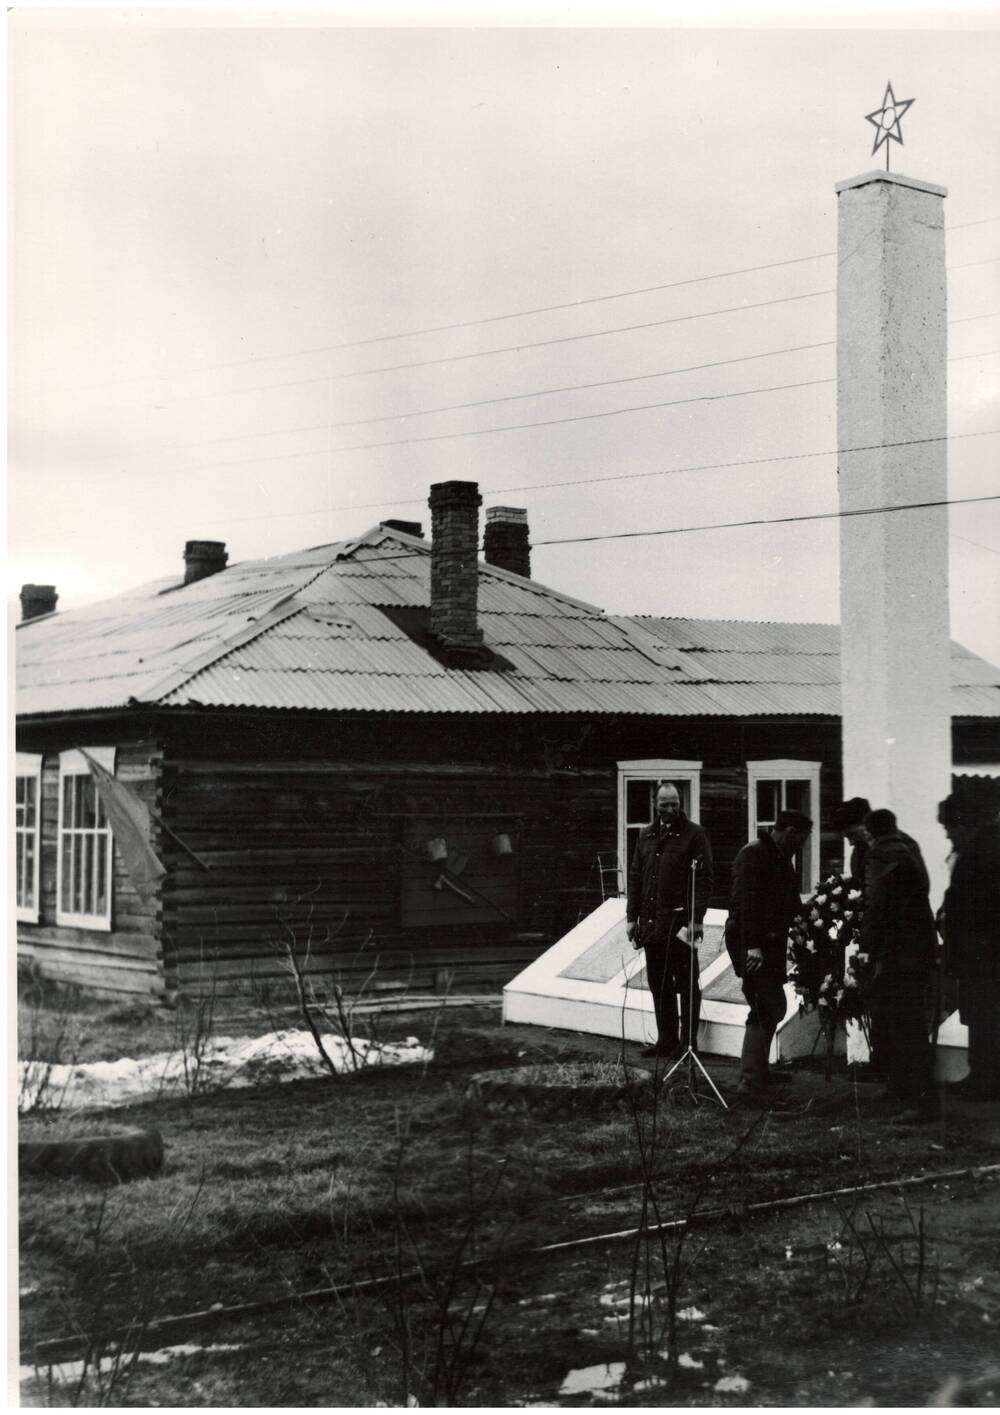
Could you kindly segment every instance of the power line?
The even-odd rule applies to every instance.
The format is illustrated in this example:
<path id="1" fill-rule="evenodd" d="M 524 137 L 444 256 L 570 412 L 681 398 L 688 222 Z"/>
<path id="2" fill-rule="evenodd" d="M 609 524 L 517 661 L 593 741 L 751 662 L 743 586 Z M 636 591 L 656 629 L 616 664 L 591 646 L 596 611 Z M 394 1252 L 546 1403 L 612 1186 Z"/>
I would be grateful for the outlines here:
<path id="1" fill-rule="evenodd" d="M 271 354 L 249 356 L 243 359 L 223 361 L 191 370 L 181 370 L 175 375 L 140 375 L 124 380 L 110 380 L 83 386 L 78 392 L 125 383 L 160 382 L 173 377 L 194 377 L 211 372 L 324 353 L 442 332 L 449 332 L 647 294 L 804 263 L 836 256 L 835 250 L 810 255 L 729 270 L 621 291 L 473 319 L 394 332 L 389 334 Z M 975 221 L 946 226 L 949 232 L 993 222 L 1000 218 L 983 218 Z M 948 268 L 959 269 L 991 262 L 982 260 Z"/>
<path id="2" fill-rule="evenodd" d="M 837 382 L 834 376 L 760 388 L 694 396 L 584 414 L 530 421 L 525 423 L 387 439 L 373 443 L 351 444 L 293 452 L 281 452 L 254 458 L 222 459 L 187 470 L 197 470 L 221 467 L 259 464 L 277 460 L 292 460 L 320 456 L 493 435 L 500 433 L 557 426 L 685 405 L 718 401 L 780 391 L 788 391 Z M 297 432 L 324 431 L 339 424 L 323 424 L 244 435 L 254 439 L 265 436 L 286 435 Z M 383 421 L 388 419 L 368 419 L 363 422 Z M 236 437 L 217 441 L 241 440 Z M 978 354 L 960 357 L 983 357 Z M 212 444 L 197 443 L 192 445 L 199 446 Z M 663 375 L 643 375 L 647 378 Z M 520 397 L 538 395 L 516 395 Z"/>
<path id="3" fill-rule="evenodd" d="M 552 388 L 540 389 L 424 409 L 411 410 L 360 419 L 350 419 L 311 425 L 300 425 L 274 430 L 209 439 L 186 444 L 174 444 L 168 451 L 190 446 L 205 446 L 252 437 L 277 436 L 300 432 L 333 430 L 340 427 L 360 426 L 387 421 L 402 420 L 453 411 L 462 411 L 511 401 L 591 390 L 715 368 L 798 352 L 833 346 L 836 341 L 828 340 L 753 354 L 649 373 Z"/>
<path id="4" fill-rule="evenodd" d="M 946 499 L 838 511 L 772 518 L 762 518 L 731 522 L 616 533 L 604 533 L 592 536 L 572 537 L 532 542 L 532 548 L 555 545 L 591 543 L 601 541 L 683 534 L 703 531 L 795 523 L 892 513 L 914 509 L 927 509 L 946 506 L 998 501 L 1000 494 L 954 499 Z"/>
<path id="5" fill-rule="evenodd" d="M 981 550 L 996 555 L 1000 555 L 1000 549 L 982 543 L 956 533 L 952 533 L 952 538 L 964 542 Z"/>
<path id="6" fill-rule="evenodd" d="M 925 445 L 1000 434 L 1000 429 L 963 433 L 953 433 L 945 436 L 866 445 L 843 449 L 832 448 L 793 454 L 781 454 L 758 458 L 742 459 L 706 464 L 695 464 L 646 472 L 615 473 L 600 477 L 566 479 L 552 482 L 533 483 L 480 489 L 484 496 L 503 496 L 526 491 L 556 489 L 605 484 L 609 482 L 642 479 L 704 471 L 724 470 L 841 455 L 867 451 L 878 451 L 916 445 Z M 386 501 L 306 508 L 298 511 L 261 513 L 226 519 L 226 524 L 366 510 L 376 510 L 404 506 L 425 504 L 426 496 L 409 498 L 396 497 Z"/>
<path id="7" fill-rule="evenodd" d="M 322 384 L 353 377 L 425 366 L 429 364 L 454 362 L 540 347 L 546 344 L 593 338 L 608 334 L 630 332 L 677 321 L 665 320 L 640 325 L 616 327 L 611 329 L 570 336 L 563 339 L 483 351 L 436 360 L 360 371 L 353 373 L 315 375 L 292 380 L 252 385 L 245 388 L 212 391 L 182 395 L 164 401 L 153 406 L 161 408 L 181 403 L 231 397 L 241 397 L 249 394 Z M 682 321 L 762 307 L 784 301 L 778 300 L 679 317 Z M 949 320 L 948 325 L 995 317 L 996 312 Z M 807 295 L 788 297 L 793 300 L 816 297 L 835 292 L 831 291 L 818 291 Z"/>
<path id="8" fill-rule="evenodd" d="M 677 323 L 741 312 L 830 295 L 836 292 L 830 289 L 789 296 L 628 325 L 483 350 L 352 371 L 333 373 L 277 383 L 250 386 L 246 388 L 186 395 L 166 401 L 173 403 L 223 396 L 234 396 L 273 389 L 331 382 L 459 362 L 546 347 L 629 332 L 635 332 Z"/>
<path id="9" fill-rule="evenodd" d="M 723 400 L 779 391 L 785 391 L 834 383 L 837 379 L 831 377 L 782 385 L 709 395 L 702 395 L 598 412 L 496 427 L 385 440 L 380 442 L 348 445 L 296 452 L 267 454 L 261 457 L 214 461 L 186 469 L 192 471 L 231 466 L 251 465 L 279 460 L 289 460 L 318 456 L 483 436 L 499 433 L 548 427 L 697 403 Z"/>
<path id="10" fill-rule="evenodd" d="M 176 444 L 158 450 L 162 452 L 175 452 L 194 447 L 208 447 L 230 442 L 337 429 L 426 416 L 454 411 L 461 411 L 508 402 L 604 388 L 737 364 L 793 353 L 833 347 L 835 340 L 828 340 L 749 355 L 638 375 L 545 389 L 540 389 L 424 409 L 409 410 L 360 419 L 352 419 L 306 425 L 300 424 L 276 429 L 237 434 Z M 989 356 L 1000 351 L 988 350 L 960 356 L 950 356 L 948 363 Z M 507 429 L 496 428 L 449 435 L 468 436 Z M 739 391 L 726 395 L 714 396 L 743 396 Z M 613 412 L 589 416 L 612 416 Z M 380 446 L 393 444 L 377 443 L 365 446 Z M 324 449 L 329 452 L 340 450 L 357 450 L 349 449 Z M 541 426 L 546 424 L 540 423 L 522 426 Z"/>

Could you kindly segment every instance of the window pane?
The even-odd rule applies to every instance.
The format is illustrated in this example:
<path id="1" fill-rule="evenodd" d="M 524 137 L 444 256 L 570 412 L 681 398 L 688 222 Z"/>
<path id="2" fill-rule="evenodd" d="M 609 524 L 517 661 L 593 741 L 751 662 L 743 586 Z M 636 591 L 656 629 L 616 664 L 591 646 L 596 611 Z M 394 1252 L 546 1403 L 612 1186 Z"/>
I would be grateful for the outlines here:
<path id="1" fill-rule="evenodd" d="M 626 824 L 648 824 L 652 817 L 652 802 L 655 783 L 641 779 L 626 779 Z"/>
<path id="2" fill-rule="evenodd" d="M 774 824 L 780 805 L 780 794 L 781 782 L 776 780 L 758 780 L 756 784 L 756 822 L 758 826 Z"/>
<path id="3" fill-rule="evenodd" d="M 25 778 L 25 795 L 24 800 L 25 824 L 33 830 L 37 821 L 37 801 L 38 783 L 35 777 Z"/>
<path id="4" fill-rule="evenodd" d="M 74 861 L 72 903 L 72 912 L 79 914 L 84 912 L 85 885 L 86 847 L 89 838 L 79 833 L 74 838 Z"/>
<path id="5" fill-rule="evenodd" d="M 811 817 L 810 800 L 811 793 L 809 780 L 790 780 L 785 781 L 785 802 L 788 809 L 798 810 Z"/>
<path id="6" fill-rule="evenodd" d="M 90 829 L 96 825 L 96 805 L 94 784 L 90 775 L 77 777 L 78 785 L 79 818 L 78 825 Z"/>
<path id="7" fill-rule="evenodd" d="M 22 906 L 26 904 L 27 882 L 28 872 L 25 845 L 25 837 L 18 837 L 16 860 L 16 906 Z"/>
<path id="8" fill-rule="evenodd" d="M 106 903 L 108 851 L 108 843 L 106 839 L 98 838 L 95 843 L 96 853 L 96 877 L 94 907 L 94 912 L 103 917 L 106 912 Z"/>
<path id="9" fill-rule="evenodd" d="M 75 825 L 75 785 L 77 778 L 68 775 L 63 781 L 63 827 L 70 830 Z"/>
<path id="10" fill-rule="evenodd" d="M 22 806 L 26 798 L 26 793 L 29 778 L 20 775 L 16 777 L 16 794 L 15 798 L 17 806 Z"/>
<path id="11" fill-rule="evenodd" d="M 638 839 L 639 828 L 630 828 L 626 830 L 626 846 L 625 879 L 627 883 L 628 874 Z"/>
<path id="12" fill-rule="evenodd" d="M 71 912 L 72 900 L 73 844 L 73 836 L 69 833 L 64 833 L 60 847 L 62 852 L 61 861 L 62 865 L 60 909 L 64 912 Z"/>

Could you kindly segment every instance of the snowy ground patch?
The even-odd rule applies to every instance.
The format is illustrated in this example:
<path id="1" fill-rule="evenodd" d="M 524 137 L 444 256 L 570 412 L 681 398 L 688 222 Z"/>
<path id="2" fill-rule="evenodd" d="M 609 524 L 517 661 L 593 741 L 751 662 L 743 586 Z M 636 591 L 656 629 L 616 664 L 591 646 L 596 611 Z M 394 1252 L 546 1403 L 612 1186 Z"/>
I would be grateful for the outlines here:
<path id="1" fill-rule="evenodd" d="M 30 1110 L 39 1099 L 48 1108 L 67 1110 L 123 1105 L 142 1098 L 175 1096 L 329 1075 L 309 1031 L 286 1029 L 255 1038 L 215 1038 L 206 1044 L 198 1062 L 197 1076 L 191 1053 L 182 1050 L 114 1061 L 51 1065 L 37 1061 L 19 1062 L 19 1109 Z M 323 1044 L 337 1072 L 345 1073 L 373 1066 L 396 1066 L 430 1061 L 434 1053 L 412 1036 L 397 1042 L 375 1044 L 361 1038 L 349 1042 L 336 1034 L 323 1035 Z"/>

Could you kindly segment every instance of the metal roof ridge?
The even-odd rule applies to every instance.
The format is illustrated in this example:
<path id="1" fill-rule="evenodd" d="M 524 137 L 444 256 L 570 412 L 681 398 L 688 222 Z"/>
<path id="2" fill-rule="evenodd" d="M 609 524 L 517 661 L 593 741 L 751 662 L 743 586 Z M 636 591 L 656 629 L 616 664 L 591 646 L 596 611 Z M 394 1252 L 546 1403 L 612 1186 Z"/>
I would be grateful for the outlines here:
<path id="1" fill-rule="evenodd" d="M 530 577 L 523 576 L 480 559 L 478 568 L 480 572 L 486 571 L 487 573 L 528 591 L 549 596 L 559 601 L 590 612 L 605 620 L 609 618 L 605 609 L 576 598 L 542 583 Z"/>
<path id="2" fill-rule="evenodd" d="M 148 690 L 129 699 L 130 703 L 141 704 L 154 703 L 176 691 L 188 681 L 232 652 L 264 634 L 277 625 L 303 612 L 306 606 L 292 602 L 298 590 L 283 593 L 281 597 L 264 615 L 253 619 L 234 634 L 217 642 L 194 657 L 182 666 L 174 669 L 160 679 Z"/>
<path id="3" fill-rule="evenodd" d="M 804 621 L 786 620 L 772 620 L 714 617 L 699 615 L 663 615 L 648 613 L 617 616 L 631 620 L 652 619 L 678 623 L 680 622 L 735 625 L 745 625 L 779 627 L 793 626 L 798 628 L 819 627 L 840 627 L 840 621 L 808 620 Z"/>

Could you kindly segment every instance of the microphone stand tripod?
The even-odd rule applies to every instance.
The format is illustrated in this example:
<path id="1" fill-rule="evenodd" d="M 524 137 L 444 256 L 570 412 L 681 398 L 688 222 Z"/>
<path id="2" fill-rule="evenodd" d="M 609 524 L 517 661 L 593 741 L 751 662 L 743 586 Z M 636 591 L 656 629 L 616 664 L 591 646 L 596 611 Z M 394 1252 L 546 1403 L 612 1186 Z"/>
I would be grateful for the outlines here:
<path id="1" fill-rule="evenodd" d="M 697 1100 L 695 1067 L 699 1071 L 723 1109 L 729 1108 L 701 1061 L 695 1048 L 696 1037 L 694 1024 L 694 1000 L 699 963 L 698 950 L 695 938 L 695 887 L 696 873 L 700 863 L 699 859 L 693 858 L 691 863 L 690 886 L 689 936 L 688 941 L 690 952 L 688 1009 L 689 1037 L 688 1046 L 663 1078 L 664 1085 L 679 1068 L 687 1063 L 687 1088 Z"/>

